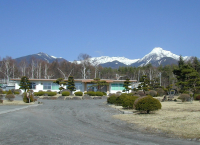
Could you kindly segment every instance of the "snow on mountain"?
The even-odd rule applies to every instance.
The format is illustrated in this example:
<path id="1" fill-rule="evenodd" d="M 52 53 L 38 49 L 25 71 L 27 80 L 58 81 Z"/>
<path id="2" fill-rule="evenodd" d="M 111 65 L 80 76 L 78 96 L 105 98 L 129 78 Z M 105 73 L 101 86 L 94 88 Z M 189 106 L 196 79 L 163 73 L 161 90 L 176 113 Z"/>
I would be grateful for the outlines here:
<path id="1" fill-rule="evenodd" d="M 172 52 L 165 50 L 160 47 L 155 47 L 150 53 L 146 55 L 136 63 L 141 63 L 140 66 L 147 65 L 149 63 L 151 63 L 159 60 L 165 57 L 174 58 L 172 59 L 179 60 L 179 57 L 181 56 L 172 53 Z M 186 56 L 182 58 L 184 59 L 185 60 L 186 60 L 190 57 Z"/>
<path id="2" fill-rule="evenodd" d="M 112 57 L 106 56 L 103 56 L 99 57 L 95 57 L 91 58 L 91 63 L 93 64 L 97 63 L 95 64 L 102 64 L 115 61 L 118 61 L 127 65 L 129 65 L 138 61 L 140 59 L 130 59 L 123 57 Z"/>

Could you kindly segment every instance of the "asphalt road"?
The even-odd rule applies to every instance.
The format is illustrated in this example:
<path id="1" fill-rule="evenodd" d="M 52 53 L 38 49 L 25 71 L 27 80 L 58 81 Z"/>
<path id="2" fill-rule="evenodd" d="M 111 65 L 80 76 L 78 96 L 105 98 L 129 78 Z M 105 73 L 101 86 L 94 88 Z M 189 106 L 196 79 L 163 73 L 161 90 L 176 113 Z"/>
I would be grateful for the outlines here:
<path id="1" fill-rule="evenodd" d="M 183 140 L 160 136 L 153 134 L 145 134 L 140 132 L 136 130 L 133 124 L 129 124 L 123 121 L 112 118 L 112 115 L 121 113 L 116 110 L 107 106 L 105 103 L 106 100 L 67 100 L 63 101 L 59 100 L 43 100 L 44 104 L 42 105 L 27 107 L 20 110 L 0 114 L 0 145 L 59 145 L 65 144 L 74 145 L 116 145 L 114 144 L 131 145 L 199 145 L 200 142 L 191 141 Z"/>

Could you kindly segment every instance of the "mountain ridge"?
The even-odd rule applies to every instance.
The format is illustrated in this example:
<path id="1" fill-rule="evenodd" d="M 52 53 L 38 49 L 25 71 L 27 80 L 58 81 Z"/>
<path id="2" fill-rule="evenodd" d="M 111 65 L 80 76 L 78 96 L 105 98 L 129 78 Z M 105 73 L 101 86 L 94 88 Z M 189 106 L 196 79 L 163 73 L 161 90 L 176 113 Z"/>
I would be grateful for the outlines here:
<path id="1" fill-rule="evenodd" d="M 154 66 L 164 65 L 171 64 L 177 64 L 178 61 L 180 56 L 172 53 L 172 52 L 165 50 L 160 47 L 155 47 L 152 51 L 140 59 L 129 59 L 125 57 L 111 57 L 107 56 L 95 57 L 91 57 L 90 60 L 91 64 L 96 65 L 101 65 L 102 67 L 106 67 L 117 68 L 121 66 L 133 66 L 135 67 L 144 66 L 150 63 Z M 19 62 L 23 60 L 27 60 L 29 64 L 31 62 L 32 58 L 46 61 L 50 63 L 54 62 L 52 61 L 56 61 L 60 62 L 63 61 L 67 61 L 67 60 L 61 57 L 58 58 L 58 57 L 48 55 L 48 54 L 41 52 L 40 53 L 29 55 L 17 58 L 16 59 L 17 62 Z M 184 56 L 183 59 L 186 60 L 190 59 L 192 57 L 186 56 Z M 75 61 L 78 63 L 80 63 L 80 61 Z M 74 63 L 71 61 L 70 61 L 70 62 Z"/>

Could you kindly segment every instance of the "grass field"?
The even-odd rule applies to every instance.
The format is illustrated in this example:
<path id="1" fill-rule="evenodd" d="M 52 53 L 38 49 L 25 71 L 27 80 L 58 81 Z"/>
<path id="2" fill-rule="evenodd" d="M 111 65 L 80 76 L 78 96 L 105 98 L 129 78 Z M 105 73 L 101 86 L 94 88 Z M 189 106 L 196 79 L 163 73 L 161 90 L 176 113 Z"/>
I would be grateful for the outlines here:
<path id="1" fill-rule="evenodd" d="M 187 102 L 183 102 L 185 103 L 179 102 L 168 101 L 164 102 L 161 102 L 162 106 L 162 109 L 151 113 L 152 114 L 142 114 L 135 110 L 133 110 L 134 114 L 125 114 L 115 115 L 112 117 L 117 118 L 126 121 L 130 123 L 133 123 L 146 130 L 150 130 L 156 132 L 162 132 L 171 136 L 176 136 L 186 138 L 199 138 L 200 140 L 200 103 L 199 101 Z"/>

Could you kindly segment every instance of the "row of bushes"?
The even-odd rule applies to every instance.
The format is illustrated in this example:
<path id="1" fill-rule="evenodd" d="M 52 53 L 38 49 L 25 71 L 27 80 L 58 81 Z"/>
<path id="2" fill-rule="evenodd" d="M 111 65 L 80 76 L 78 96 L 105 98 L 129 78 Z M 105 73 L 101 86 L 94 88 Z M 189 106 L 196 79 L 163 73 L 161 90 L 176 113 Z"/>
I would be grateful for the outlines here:
<path id="1" fill-rule="evenodd" d="M 38 92 L 34 92 L 34 95 L 37 96 L 42 96 L 46 95 L 49 96 L 53 96 L 57 95 L 57 92 L 50 92 L 40 91 Z"/>
<path id="2" fill-rule="evenodd" d="M 98 92 L 90 91 L 86 93 L 84 93 L 90 96 L 102 96 L 107 94 L 104 92 L 96 91 Z"/>
<path id="3" fill-rule="evenodd" d="M 114 95 L 114 94 L 107 98 L 107 103 L 118 105 L 122 106 L 124 108 L 133 109 L 133 108 L 140 111 L 145 111 L 146 113 L 150 113 L 150 111 L 152 111 L 156 110 L 161 109 L 161 103 L 156 99 L 149 95 L 147 96 L 142 97 L 134 96 L 130 94 L 124 94 L 124 93 L 119 96 Z"/>
<path id="4" fill-rule="evenodd" d="M 17 90 L 13 89 L 8 91 L 3 91 L 1 88 L 0 90 L 0 94 L 6 94 L 6 95 L 10 93 L 12 94 L 19 95 L 21 91 L 22 90 Z"/>

